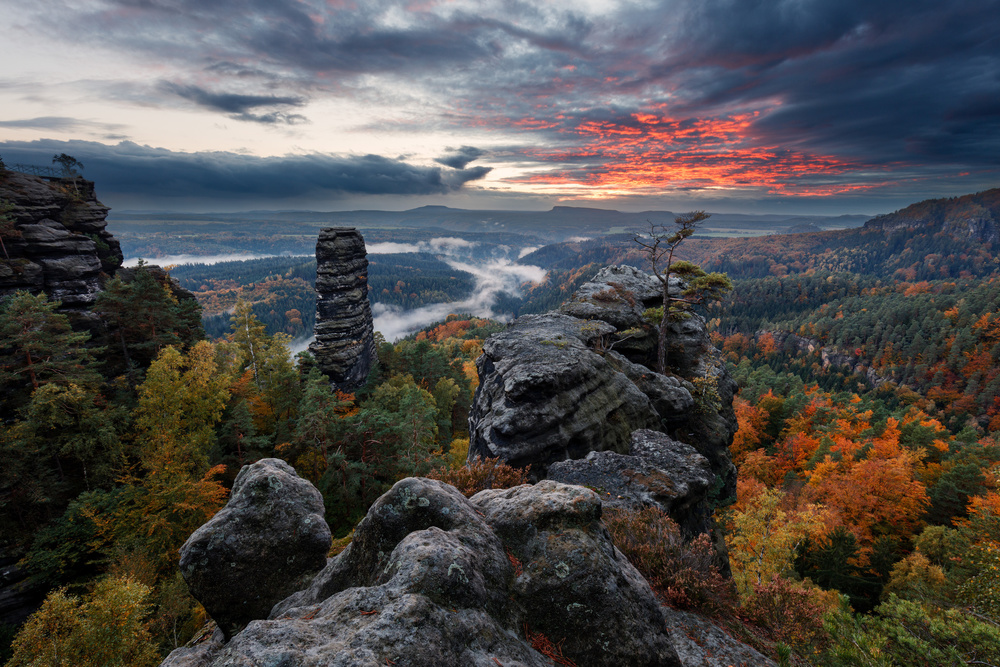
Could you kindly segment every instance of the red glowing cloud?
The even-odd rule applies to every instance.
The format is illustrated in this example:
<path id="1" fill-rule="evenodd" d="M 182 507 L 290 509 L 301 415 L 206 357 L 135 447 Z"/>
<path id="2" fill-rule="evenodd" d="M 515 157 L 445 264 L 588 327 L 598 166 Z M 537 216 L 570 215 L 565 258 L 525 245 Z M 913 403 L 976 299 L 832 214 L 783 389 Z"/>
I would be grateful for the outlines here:
<path id="1" fill-rule="evenodd" d="M 547 164 L 559 163 L 562 167 L 521 177 L 510 178 L 507 182 L 540 186 L 584 186 L 605 194 L 643 194 L 681 189 L 760 189 L 772 194 L 791 196 L 827 196 L 874 188 L 886 183 L 872 179 L 872 172 L 886 171 L 889 165 L 875 165 L 832 155 L 821 155 L 762 144 L 753 135 L 753 123 L 762 116 L 762 111 L 744 112 L 709 118 L 673 118 L 656 108 L 611 119 L 573 119 L 560 115 L 552 119 L 525 118 L 510 123 L 520 129 L 553 131 L 560 137 L 577 145 L 566 148 L 527 149 L 525 157 Z"/>

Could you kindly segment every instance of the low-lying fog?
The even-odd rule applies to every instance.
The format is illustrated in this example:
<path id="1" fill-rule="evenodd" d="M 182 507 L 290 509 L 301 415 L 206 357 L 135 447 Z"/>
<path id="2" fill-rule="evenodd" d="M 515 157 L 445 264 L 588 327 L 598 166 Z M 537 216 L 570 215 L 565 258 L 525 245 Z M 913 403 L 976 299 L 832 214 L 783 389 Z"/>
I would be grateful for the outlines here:
<path id="1" fill-rule="evenodd" d="M 470 273 L 475 280 L 472 295 L 461 301 L 431 304 L 406 312 L 401 307 L 374 302 L 373 307 L 374 329 L 382 333 L 386 340 L 394 342 L 434 322 L 443 320 L 451 313 L 469 314 L 479 317 L 501 318 L 505 315 L 494 311 L 498 295 L 505 292 L 514 296 L 520 296 L 522 283 L 543 281 L 547 272 L 538 266 L 515 264 L 516 259 L 538 249 L 534 247 L 523 248 L 474 242 L 454 237 L 443 237 L 415 243 L 380 242 L 367 245 L 368 255 L 429 252 L 456 270 Z M 163 266 L 178 264 L 213 264 L 221 262 L 271 257 L 276 255 L 233 255 L 206 256 L 177 255 L 154 258 L 148 261 Z M 290 347 L 293 354 L 305 350 L 312 341 L 312 337 L 293 341 Z M 131 258 L 125 262 L 125 266 L 135 266 L 139 258 Z"/>
<path id="2" fill-rule="evenodd" d="M 417 252 L 427 252 L 435 255 L 454 269 L 471 274 L 475 281 L 473 292 L 467 299 L 455 302 L 431 304 L 406 312 L 399 307 L 375 302 L 373 306 L 374 329 L 393 342 L 434 322 L 444 320 L 451 312 L 484 317 L 502 317 L 503 313 L 497 313 L 493 310 L 499 294 L 505 292 L 515 296 L 521 296 L 521 285 L 526 282 L 539 282 L 545 278 L 546 271 L 536 266 L 514 264 L 515 260 L 522 255 L 521 250 L 502 245 L 481 244 L 447 236 L 416 244 L 386 243 L 375 243 L 368 246 L 369 254 Z"/>
<path id="3" fill-rule="evenodd" d="M 137 266 L 140 259 L 149 264 L 164 267 L 179 265 L 211 265 L 226 262 L 251 260 L 279 256 L 309 256 L 311 255 L 274 254 L 257 254 L 236 253 L 232 254 L 204 255 L 179 254 L 175 255 L 167 255 L 159 257 L 132 257 L 125 259 L 123 263 L 124 268 Z"/>

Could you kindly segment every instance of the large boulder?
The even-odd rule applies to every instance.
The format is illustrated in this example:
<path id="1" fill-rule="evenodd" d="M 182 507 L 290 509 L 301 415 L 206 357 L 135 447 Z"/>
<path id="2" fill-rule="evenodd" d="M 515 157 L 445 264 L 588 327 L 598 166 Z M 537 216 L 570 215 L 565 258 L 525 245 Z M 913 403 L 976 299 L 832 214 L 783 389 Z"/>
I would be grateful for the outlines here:
<path id="1" fill-rule="evenodd" d="M 552 462 L 583 458 L 592 451 L 628 452 L 632 431 L 640 429 L 662 430 L 672 438 L 691 445 L 708 460 L 716 479 L 712 486 L 714 504 L 735 500 L 736 472 L 728 451 L 737 427 L 732 401 L 737 389 L 718 350 L 711 343 L 702 317 L 696 315 L 668 325 L 668 374 L 652 371 L 658 328 L 642 321 L 643 309 L 662 301 L 661 284 L 653 277 L 629 266 L 605 267 L 554 314 L 524 316 L 514 321 L 507 331 L 489 337 L 477 362 L 480 383 L 470 413 L 470 460 L 480 457 L 500 457 L 515 467 L 532 466 L 532 475 L 543 477 Z"/>
<path id="2" fill-rule="evenodd" d="M 242 469 L 235 480 L 230 500 L 210 521 L 194 532 L 181 548 L 180 570 L 193 596 L 201 602 L 226 636 L 230 637 L 252 620 L 266 618 L 275 603 L 305 586 L 314 575 L 325 566 L 327 553 L 331 544 L 331 533 L 323 517 L 324 507 L 321 495 L 313 485 L 298 476 L 292 467 L 278 459 L 263 459 Z"/>
<path id="3" fill-rule="evenodd" d="M 715 478 L 708 460 L 691 446 L 672 439 L 665 434 L 649 430 L 638 430 L 632 434 L 631 447 L 627 455 L 610 452 L 592 452 L 583 459 L 562 461 L 551 465 L 548 470 L 548 479 L 570 484 L 585 486 L 599 491 L 605 504 L 634 510 L 649 507 L 658 507 L 668 513 L 689 538 L 712 530 L 711 517 L 713 508 L 709 500 Z"/>
<path id="4" fill-rule="evenodd" d="M 275 605 L 268 620 L 255 620 L 224 645 L 213 639 L 206 648 L 177 649 L 163 664 L 175 667 L 274 665 L 357 667 L 387 664 L 418 667 L 512 666 L 547 667 L 553 663 L 532 647 L 531 640 L 543 634 L 580 667 L 613 665 L 662 666 L 679 665 L 661 613 L 650 587 L 612 544 L 600 521 L 601 501 L 591 490 L 550 482 L 500 491 L 485 491 L 468 500 L 452 487 L 434 480 L 410 478 L 398 482 L 372 506 L 356 529 L 352 543 L 303 589 Z"/>
<path id="5" fill-rule="evenodd" d="M 511 489 L 482 491 L 471 498 L 502 542 L 520 571 L 513 582 L 513 598 L 523 610 L 525 623 L 560 644 L 565 655 L 581 665 L 605 666 L 677 664 L 676 654 L 664 630 L 664 619 L 649 585 L 615 546 L 601 521 L 602 499 L 591 489 L 544 480 L 535 485 L 523 485 Z"/>
<path id="6" fill-rule="evenodd" d="M 728 451 L 737 427 L 732 401 L 737 388 L 719 351 L 712 344 L 703 318 L 696 314 L 667 324 L 667 374 L 654 372 L 658 328 L 642 320 L 645 308 L 662 304 L 662 284 L 654 277 L 627 265 L 602 268 L 593 279 L 579 288 L 557 314 L 525 316 L 514 321 L 508 330 L 488 338 L 477 364 L 480 382 L 470 413 L 470 458 L 499 456 L 514 467 L 532 466 L 532 475 L 544 477 L 549 466 L 558 461 L 583 458 L 595 450 L 628 453 L 632 431 L 651 428 L 689 445 L 708 460 L 715 478 L 710 488 L 713 506 L 735 500 L 736 472 Z M 671 293 L 683 289 L 680 281 L 671 279 Z"/>
<path id="7" fill-rule="evenodd" d="M 631 434 L 636 428 L 658 428 L 661 419 L 645 394 L 600 352 L 603 338 L 615 329 L 603 321 L 587 321 L 559 314 L 522 316 L 505 331 L 489 338 L 477 363 L 480 381 L 470 415 L 470 460 L 479 457 L 500 457 L 517 468 L 532 465 L 532 474 L 543 475 L 549 463 L 570 458 L 581 458 L 591 451 L 627 451 Z"/>

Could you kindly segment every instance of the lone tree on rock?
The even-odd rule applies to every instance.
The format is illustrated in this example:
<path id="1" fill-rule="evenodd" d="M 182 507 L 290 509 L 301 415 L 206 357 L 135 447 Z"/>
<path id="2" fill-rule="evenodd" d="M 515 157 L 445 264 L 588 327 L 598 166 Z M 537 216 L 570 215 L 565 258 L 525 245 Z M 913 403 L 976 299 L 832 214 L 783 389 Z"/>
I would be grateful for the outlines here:
<path id="1" fill-rule="evenodd" d="M 662 313 L 654 312 L 660 321 L 657 351 L 657 372 L 666 373 L 666 338 L 668 322 L 686 319 L 691 316 L 695 307 L 721 298 L 732 289 L 732 283 L 726 275 L 721 273 L 707 273 L 698 265 L 685 260 L 674 261 L 675 252 L 685 239 L 693 235 L 698 226 L 710 217 L 704 210 L 676 216 L 673 226 L 649 222 L 649 233 L 636 234 L 634 240 L 642 247 L 654 275 L 662 285 Z M 680 279 L 673 293 L 670 288 L 671 276 Z"/>

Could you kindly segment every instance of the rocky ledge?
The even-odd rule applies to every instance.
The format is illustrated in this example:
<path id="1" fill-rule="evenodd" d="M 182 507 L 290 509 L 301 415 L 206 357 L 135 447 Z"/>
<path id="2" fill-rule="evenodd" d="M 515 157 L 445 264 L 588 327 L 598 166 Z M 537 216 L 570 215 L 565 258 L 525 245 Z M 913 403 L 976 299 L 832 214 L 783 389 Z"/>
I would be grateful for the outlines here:
<path id="1" fill-rule="evenodd" d="M 50 299 L 62 301 L 62 311 L 87 316 L 86 311 L 94 302 L 101 288 L 102 274 L 112 276 L 123 260 L 119 243 L 106 229 L 106 216 L 109 209 L 96 199 L 93 183 L 82 179 L 45 179 L 11 171 L 2 171 L 0 175 L 0 199 L 10 205 L 6 215 L 14 220 L 13 229 L 2 236 L 5 253 L 0 253 L 0 297 L 22 289 L 35 293 L 44 291 Z"/>
<path id="2" fill-rule="evenodd" d="M 329 377 L 336 388 L 348 391 L 358 388 L 364 383 L 376 357 L 371 312 L 368 296 L 367 272 L 368 264 L 364 239 L 355 228 L 325 228 L 320 232 L 316 248 L 317 268 L 316 290 L 317 302 L 315 340 L 308 349 L 316 358 L 319 369 Z"/>

